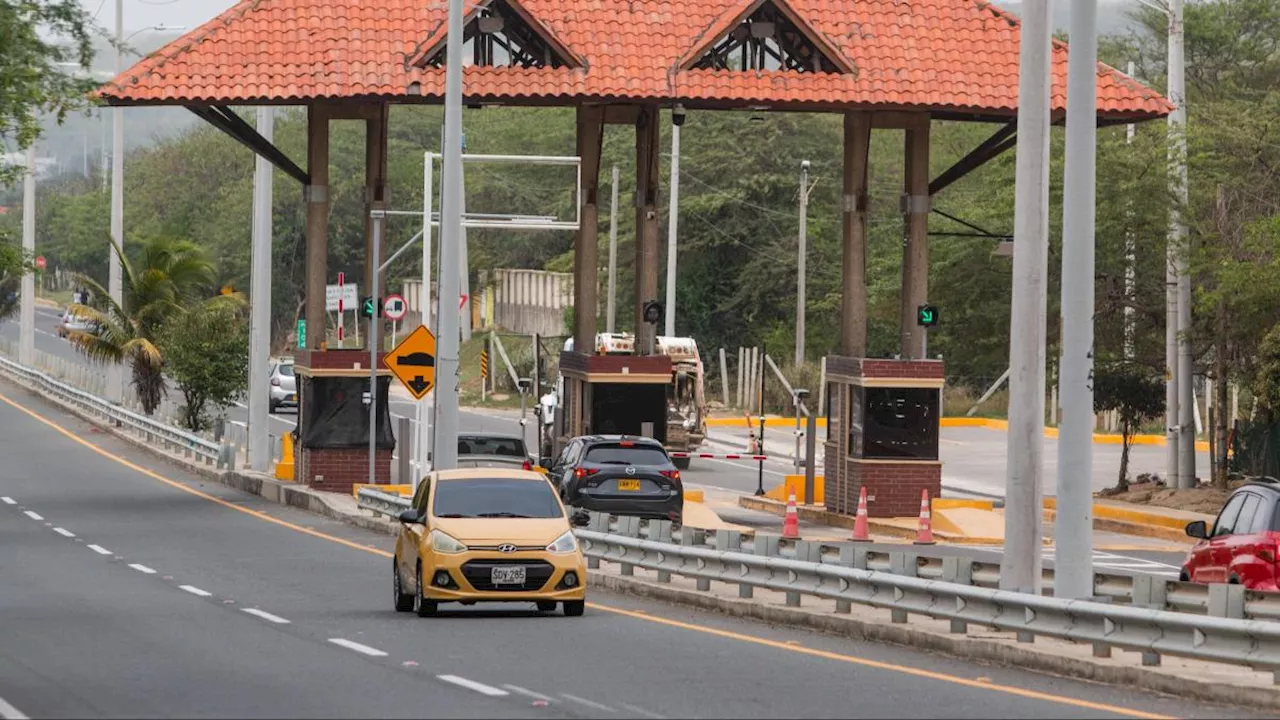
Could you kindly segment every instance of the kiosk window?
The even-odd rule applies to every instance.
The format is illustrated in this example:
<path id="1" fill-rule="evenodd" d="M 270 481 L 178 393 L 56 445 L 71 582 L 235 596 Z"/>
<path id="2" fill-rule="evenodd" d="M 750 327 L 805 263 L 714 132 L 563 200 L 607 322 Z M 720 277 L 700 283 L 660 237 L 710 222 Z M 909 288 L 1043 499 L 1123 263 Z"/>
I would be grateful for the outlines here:
<path id="1" fill-rule="evenodd" d="M 860 456 L 869 459 L 898 459 L 936 460 L 938 456 L 939 432 L 939 390 L 926 388 L 859 388 L 856 396 L 860 401 L 856 409 L 856 427 L 860 432 Z"/>

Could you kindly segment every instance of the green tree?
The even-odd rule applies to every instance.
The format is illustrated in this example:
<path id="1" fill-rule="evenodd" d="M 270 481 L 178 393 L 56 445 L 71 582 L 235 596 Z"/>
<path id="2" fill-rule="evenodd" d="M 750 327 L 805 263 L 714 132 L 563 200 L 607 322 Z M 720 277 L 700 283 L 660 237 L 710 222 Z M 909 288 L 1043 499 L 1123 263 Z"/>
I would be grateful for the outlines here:
<path id="1" fill-rule="evenodd" d="M 248 376 L 248 323 L 241 308 L 224 303 L 199 305 L 188 312 L 173 316 L 163 327 L 157 344 L 163 353 L 165 372 L 177 386 L 184 398 L 183 417 L 184 426 L 197 433 L 209 425 L 211 409 L 220 414 L 246 389 Z"/>
<path id="2" fill-rule="evenodd" d="M 35 271 L 32 261 L 19 245 L 11 239 L 6 231 L 0 228 L 0 322 L 13 315 L 19 308 L 19 295 L 21 280 L 24 274 Z"/>
<path id="3" fill-rule="evenodd" d="M 88 288 L 95 300 L 95 306 L 72 305 L 72 309 L 84 315 L 90 326 L 88 331 L 73 331 L 68 338 L 76 348 L 94 360 L 113 364 L 128 363 L 132 372 L 132 383 L 146 414 L 154 412 L 165 392 L 162 351 L 155 342 L 164 324 L 184 314 L 188 308 L 210 297 L 214 278 L 214 267 L 199 247 L 188 241 L 159 238 L 144 242 L 139 249 L 136 263 L 132 261 L 112 242 L 112 247 L 120 259 L 122 270 L 123 303 L 116 303 L 106 288 L 90 277 L 79 276 L 79 281 Z M 241 300 L 238 296 L 215 296 L 209 302 L 218 303 Z"/>
<path id="4" fill-rule="evenodd" d="M 1137 427 L 1144 421 L 1158 416 L 1164 409 L 1164 380 L 1148 367 L 1136 363 L 1122 362 L 1102 363 L 1095 368 L 1093 376 L 1094 408 L 1096 412 L 1118 411 L 1122 429 L 1122 451 L 1117 490 L 1124 491 L 1128 486 L 1128 469 L 1131 438 Z"/>
<path id="5" fill-rule="evenodd" d="M 75 77 L 65 71 L 64 63 L 73 63 L 87 69 L 93 57 L 91 30 L 92 19 L 78 0 L 0 0 L 0 146 L 12 140 L 24 151 L 40 133 L 40 121 L 42 113 L 52 113 L 60 124 L 69 112 L 85 106 L 92 83 Z M 20 172 L 20 168 L 0 166 L 0 187 L 13 182 Z"/>

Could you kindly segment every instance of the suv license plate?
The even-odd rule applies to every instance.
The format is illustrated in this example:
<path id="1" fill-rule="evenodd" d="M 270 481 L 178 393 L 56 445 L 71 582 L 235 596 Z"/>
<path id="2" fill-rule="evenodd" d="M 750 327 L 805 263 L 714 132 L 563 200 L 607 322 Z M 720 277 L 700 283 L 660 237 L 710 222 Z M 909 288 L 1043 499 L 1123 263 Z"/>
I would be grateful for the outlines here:
<path id="1" fill-rule="evenodd" d="M 640 491 L 640 479 L 619 479 L 617 483 L 619 491 Z"/>
<path id="2" fill-rule="evenodd" d="M 495 585 L 520 585 L 525 583 L 526 579 L 526 568 L 522 566 L 508 566 L 504 567 L 495 567 L 491 568 L 491 582 Z"/>

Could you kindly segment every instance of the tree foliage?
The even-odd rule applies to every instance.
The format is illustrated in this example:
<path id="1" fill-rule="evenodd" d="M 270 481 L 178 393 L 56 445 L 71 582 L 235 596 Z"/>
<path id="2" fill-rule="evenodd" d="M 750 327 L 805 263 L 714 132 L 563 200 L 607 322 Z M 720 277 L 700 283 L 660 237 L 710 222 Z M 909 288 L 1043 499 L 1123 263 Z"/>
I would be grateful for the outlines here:
<path id="1" fill-rule="evenodd" d="M 1152 372 L 1151 368 L 1138 363 L 1121 361 L 1100 364 L 1095 368 L 1093 376 L 1094 408 L 1096 412 L 1118 411 L 1122 430 L 1122 451 L 1117 488 L 1122 491 L 1128 487 L 1128 469 L 1130 442 L 1135 430 L 1142 422 L 1156 417 L 1164 411 L 1165 402 L 1163 377 Z"/>
<path id="2" fill-rule="evenodd" d="M 246 389 L 249 367 L 248 324 L 242 308 L 222 303 L 200 305 L 187 313 L 171 317 L 162 328 L 158 343 L 163 352 L 165 371 L 183 395 L 183 424 L 190 430 L 198 432 L 208 427 L 212 411 L 220 414 Z"/>
<path id="3" fill-rule="evenodd" d="M 14 140 L 20 149 L 26 149 L 40 133 L 40 115 L 51 112 L 59 123 L 72 111 L 85 106 L 92 82 L 75 78 L 62 64 L 69 63 L 88 69 L 93 56 L 92 19 L 78 0 L 0 0 L 0 146 Z M 18 168 L 0 166 L 0 186 L 7 185 L 19 175 Z"/>

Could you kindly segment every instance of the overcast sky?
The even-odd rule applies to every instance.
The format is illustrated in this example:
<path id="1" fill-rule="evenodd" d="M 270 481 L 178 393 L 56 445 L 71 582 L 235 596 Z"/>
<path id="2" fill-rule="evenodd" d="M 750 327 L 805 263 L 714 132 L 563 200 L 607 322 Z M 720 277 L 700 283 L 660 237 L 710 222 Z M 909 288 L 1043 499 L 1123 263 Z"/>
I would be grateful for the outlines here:
<path id="1" fill-rule="evenodd" d="M 235 0 L 123 0 L 125 34 L 160 24 L 172 27 L 182 25 L 189 31 L 211 19 L 235 4 Z M 86 9 L 95 16 L 98 23 L 110 31 L 114 31 L 117 0 L 80 0 Z"/>

